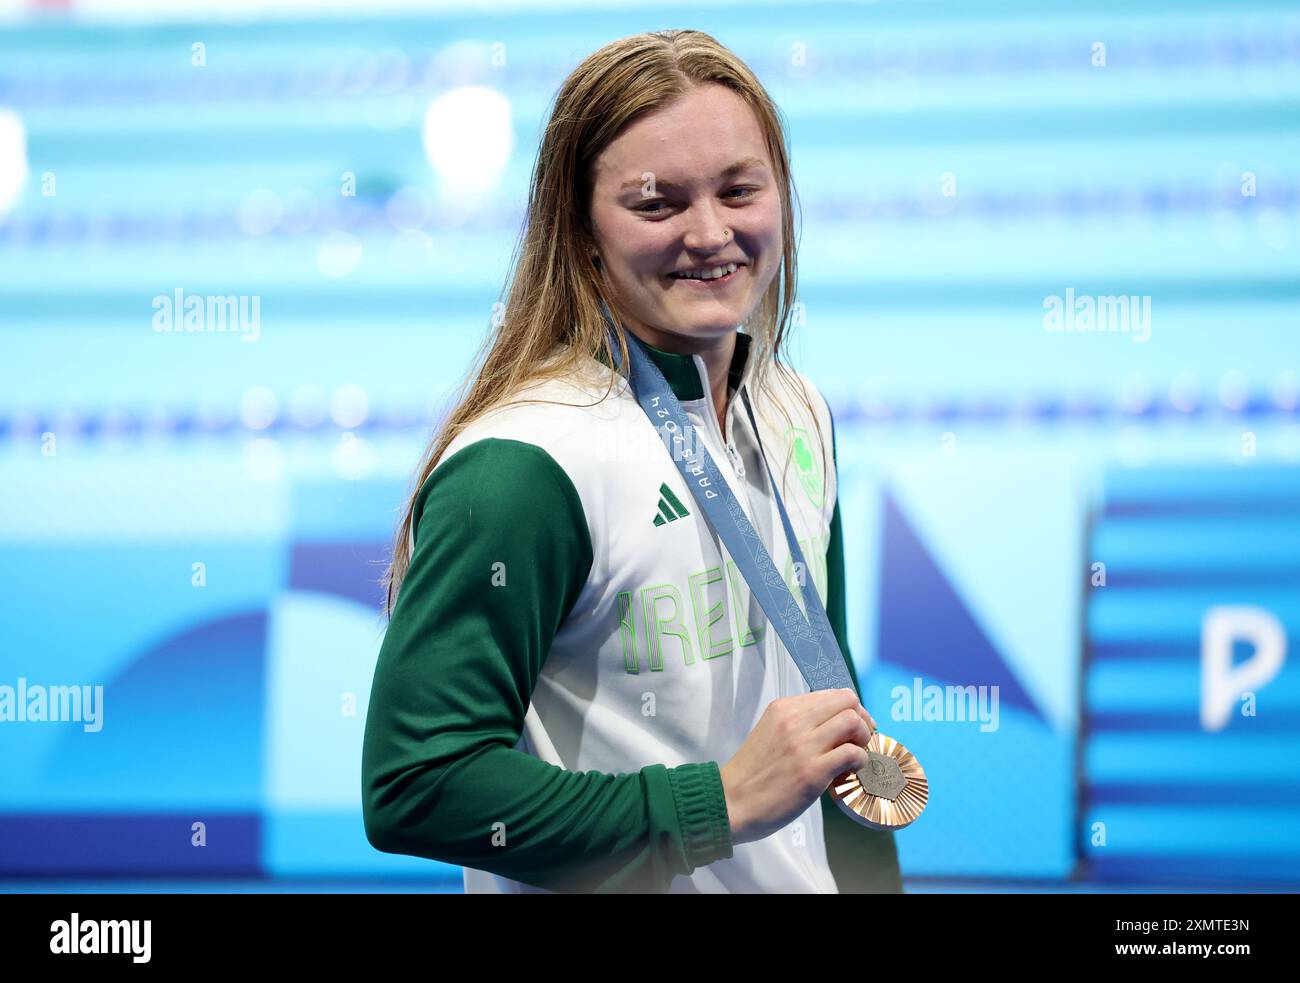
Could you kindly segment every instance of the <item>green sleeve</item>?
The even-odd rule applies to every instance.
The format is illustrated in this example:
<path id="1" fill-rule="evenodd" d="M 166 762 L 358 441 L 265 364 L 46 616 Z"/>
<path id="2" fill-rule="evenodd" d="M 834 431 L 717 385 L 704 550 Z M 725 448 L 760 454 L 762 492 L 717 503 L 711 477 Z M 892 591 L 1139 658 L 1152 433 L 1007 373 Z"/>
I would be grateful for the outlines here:
<path id="1" fill-rule="evenodd" d="M 665 892 L 674 876 L 731 856 L 733 847 L 718 763 L 651 764 L 634 773 L 574 772 L 515 749 L 534 687 L 556 632 L 573 607 L 592 566 L 592 547 L 580 498 L 564 470 L 540 447 L 520 441 L 491 438 L 474 442 L 442 461 L 417 494 L 414 515 L 416 546 L 379 652 L 365 727 L 362 763 L 363 816 L 367 838 L 376 849 L 476 868 L 541 888 L 565 892 Z"/>
<path id="2" fill-rule="evenodd" d="M 821 797 L 824 832 L 828 862 L 841 893 L 903 893 L 901 874 L 893 832 L 882 832 L 860 825 L 845 815 L 827 791 Z M 861 690 L 848 643 L 846 623 L 846 602 L 843 539 L 838 492 L 831 524 L 827 558 L 827 574 L 828 588 L 826 609 L 834 634 L 847 663 L 855 687 L 861 699 Z M 836 463 L 834 420 L 831 416 L 833 459 Z M 866 707 L 880 725 L 882 711 Z"/>

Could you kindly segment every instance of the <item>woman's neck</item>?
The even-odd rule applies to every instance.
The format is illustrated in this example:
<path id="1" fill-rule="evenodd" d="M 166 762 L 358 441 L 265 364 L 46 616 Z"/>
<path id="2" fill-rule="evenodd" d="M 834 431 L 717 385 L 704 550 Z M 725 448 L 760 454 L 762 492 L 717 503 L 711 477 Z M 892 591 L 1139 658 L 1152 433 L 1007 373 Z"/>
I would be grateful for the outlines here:
<path id="1" fill-rule="evenodd" d="M 730 369 L 735 352 L 737 334 L 736 329 L 712 338 L 696 339 L 637 328 L 634 333 L 649 345 L 662 351 L 684 355 L 698 354 L 704 362 L 709 383 L 709 397 L 712 401 L 725 440 L 727 412 L 729 397 L 728 385 Z"/>

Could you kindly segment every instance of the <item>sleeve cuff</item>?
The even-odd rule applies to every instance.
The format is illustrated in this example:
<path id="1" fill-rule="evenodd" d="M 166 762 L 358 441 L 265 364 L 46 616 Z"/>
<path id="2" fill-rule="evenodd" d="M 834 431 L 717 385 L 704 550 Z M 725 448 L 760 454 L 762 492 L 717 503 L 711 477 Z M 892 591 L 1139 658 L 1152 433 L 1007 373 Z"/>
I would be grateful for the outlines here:
<path id="1" fill-rule="evenodd" d="M 733 854 L 729 818 L 718 764 L 713 761 L 681 765 L 667 770 L 681 828 L 686 859 L 692 870 L 720 859 L 729 859 Z"/>

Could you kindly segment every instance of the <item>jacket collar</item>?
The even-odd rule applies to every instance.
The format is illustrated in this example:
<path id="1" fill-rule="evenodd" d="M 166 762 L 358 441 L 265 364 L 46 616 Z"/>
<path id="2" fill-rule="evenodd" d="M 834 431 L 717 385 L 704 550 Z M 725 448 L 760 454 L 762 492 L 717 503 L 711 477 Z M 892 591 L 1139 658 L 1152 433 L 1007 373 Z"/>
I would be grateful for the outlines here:
<path id="1" fill-rule="evenodd" d="M 705 398 L 704 386 L 701 380 L 702 356 L 664 352 L 642 341 L 643 347 L 663 374 L 671 390 L 679 401 L 699 400 Z M 749 379 L 752 367 L 749 355 L 753 340 L 751 335 L 737 331 L 736 344 L 729 372 L 728 384 L 730 389 L 739 390 Z M 597 356 L 604 365 L 609 365 L 602 350 Z"/>

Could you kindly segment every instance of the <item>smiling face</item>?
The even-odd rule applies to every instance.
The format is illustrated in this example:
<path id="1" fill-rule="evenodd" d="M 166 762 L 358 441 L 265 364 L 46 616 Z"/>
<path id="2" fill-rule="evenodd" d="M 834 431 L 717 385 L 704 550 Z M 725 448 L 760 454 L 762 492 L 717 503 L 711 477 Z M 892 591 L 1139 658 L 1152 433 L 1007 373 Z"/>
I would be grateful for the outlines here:
<path id="1" fill-rule="evenodd" d="M 780 266 L 783 245 L 781 197 L 759 120 L 740 96 L 722 85 L 711 83 L 696 86 L 672 104 L 634 121 L 594 161 L 591 220 L 602 266 L 628 327 L 639 337 L 661 350 L 687 354 L 717 347 L 743 323 L 761 299 Z M 713 271 L 732 262 L 739 264 L 735 272 L 714 282 L 673 276 L 682 271 Z"/>

